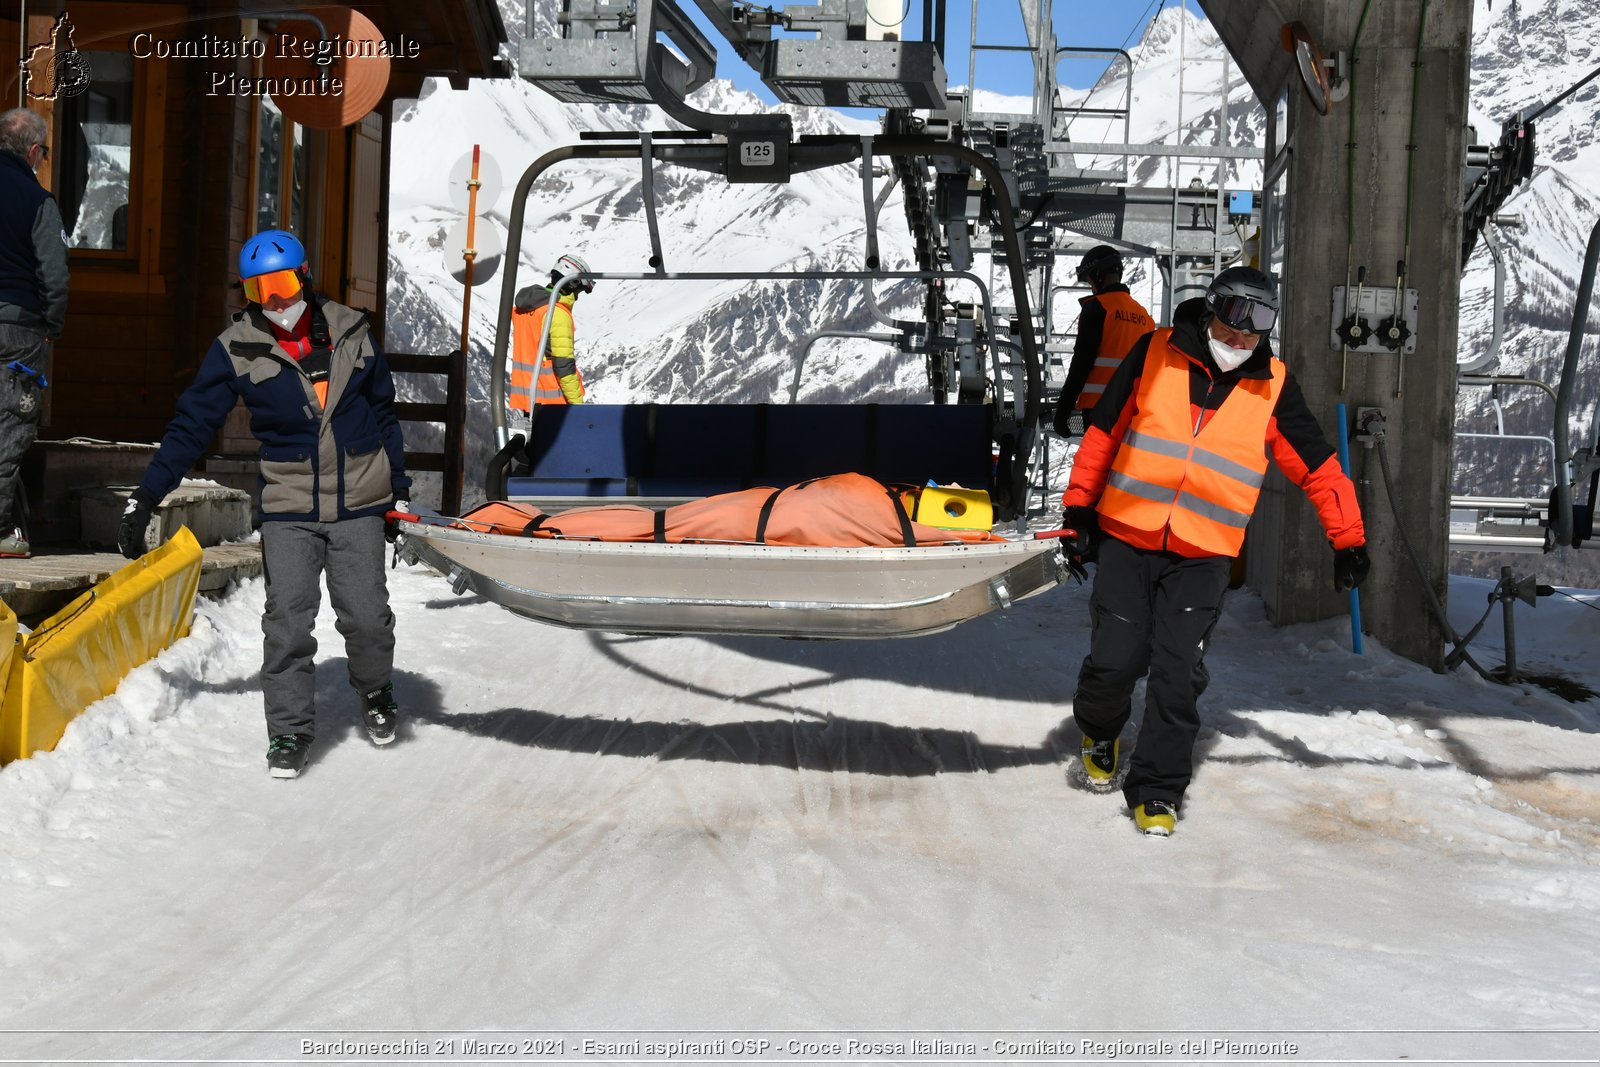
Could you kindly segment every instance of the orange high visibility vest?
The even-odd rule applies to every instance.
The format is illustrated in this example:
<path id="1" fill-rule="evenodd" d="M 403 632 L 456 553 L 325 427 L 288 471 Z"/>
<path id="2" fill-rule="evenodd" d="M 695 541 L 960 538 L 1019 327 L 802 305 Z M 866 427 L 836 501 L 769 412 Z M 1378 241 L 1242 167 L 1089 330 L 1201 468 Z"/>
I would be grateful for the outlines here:
<path id="1" fill-rule="evenodd" d="M 1084 298 L 1079 303 L 1084 304 L 1097 300 L 1106 312 L 1099 348 L 1094 364 L 1076 402 L 1078 408 L 1087 411 L 1096 405 L 1117 368 L 1138 339 L 1155 328 L 1154 321 L 1146 310 L 1128 292 L 1110 292 Z"/>
<path id="2" fill-rule="evenodd" d="M 531 385 L 533 402 L 540 404 L 567 404 L 548 354 L 548 342 L 544 359 L 535 357 L 548 304 L 541 302 L 528 311 L 513 309 L 513 326 L 512 367 L 508 405 L 516 410 L 530 412 L 529 396 Z M 557 303 L 558 310 L 566 316 L 569 328 L 575 334 L 572 314 L 567 306 Z"/>
<path id="3" fill-rule="evenodd" d="M 1266 441 L 1270 420 L 1287 373 L 1283 362 L 1272 359 L 1270 380 L 1239 378 L 1227 398 L 1198 431 L 1190 400 L 1191 360 L 1170 343 L 1171 329 L 1161 329 L 1151 339 L 1132 420 L 1116 454 L 1097 511 L 1131 528 L 1154 533 L 1165 530 L 1193 547 L 1217 556 L 1237 556 L 1267 469 Z"/>

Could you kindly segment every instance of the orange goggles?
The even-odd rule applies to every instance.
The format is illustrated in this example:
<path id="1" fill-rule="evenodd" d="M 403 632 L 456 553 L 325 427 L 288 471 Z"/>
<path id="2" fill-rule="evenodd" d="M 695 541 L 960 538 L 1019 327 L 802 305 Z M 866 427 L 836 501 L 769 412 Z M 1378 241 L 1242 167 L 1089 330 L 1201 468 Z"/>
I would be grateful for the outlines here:
<path id="1" fill-rule="evenodd" d="M 278 270 L 241 280 L 247 300 L 253 303 L 263 304 L 271 298 L 292 299 L 300 293 L 303 287 L 299 272 L 295 270 Z"/>

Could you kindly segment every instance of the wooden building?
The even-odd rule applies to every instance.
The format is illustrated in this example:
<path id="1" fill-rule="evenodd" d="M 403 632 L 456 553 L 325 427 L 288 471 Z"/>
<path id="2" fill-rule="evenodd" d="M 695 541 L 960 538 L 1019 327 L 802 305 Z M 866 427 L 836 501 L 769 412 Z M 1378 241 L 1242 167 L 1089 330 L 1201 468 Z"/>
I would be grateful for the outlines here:
<path id="1" fill-rule="evenodd" d="M 495 0 L 413 0 L 363 3 L 359 9 L 387 45 L 388 68 L 374 108 L 348 125 L 325 128 L 300 120 L 302 102 L 259 94 L 279 55 L 276 37 L 289 23 L 285 16 L 244 17 L 238 0 L 193 0 L 177 3 L 0 0 L 0 46 L 24 61 L 0 65 L 0 107 L 31 106 L 50 122 L 50 158 L 38 173 L 62 207 L 69 239 L 71 280 L 67 325 L 54 354 L 45 437 L 156 441 L 209 343 L 244 300 L 235 276 L 237 251 L 250 233 L 273 226 L 291 229 L 305 241 L 318 290 L 373 312 L 381 326 L 386 283 L 388 150 L 393 103 L 419 94 L 424 78 L 442 74 L 461 87 L 470 78 L 511 76 L 508 63 L 496 57 L 507 36 Z M 337 37 L 349 9 L 283 3 L 264 6 L 311 13 Z M 370 55 L 343 56 L 328 69 L 347 76 Z M 237 411 L 229 437 L 247 430 Z"/>

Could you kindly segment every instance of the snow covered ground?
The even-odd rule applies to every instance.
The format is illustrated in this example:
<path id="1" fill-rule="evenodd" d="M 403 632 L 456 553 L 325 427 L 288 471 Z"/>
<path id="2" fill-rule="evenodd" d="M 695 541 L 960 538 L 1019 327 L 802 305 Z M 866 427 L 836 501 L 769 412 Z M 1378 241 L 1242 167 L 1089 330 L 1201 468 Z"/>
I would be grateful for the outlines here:
<path id="1" fill-rule="evenodd" d="M 398 689 L 410 717 L 396 746 L 377 751 L 361 736 L 330 611 L 320 620 L 319 747 L 299 781 L 268 779 L 258 683 L 260 582 L 200 605 L 193 632 L 76 720 L 57 749 L 0 771 L 0 1020 L 5 1062 L 174 1060 L 248 1062 L 620 1062 L 650 1057 L 646 1048 L 582 1046 L 640 1038 L 724 1041 L 718 1062 L 795 1062 L 784 1041 L 897 1040 L 905 1053 L 815 1052 L 826 1061 L 914 1061 L 913 1038 L 974 1043 L 968 1060 L 1144 1063 L 1138 1053 L 1083 1041 L 1143 1042 L 1201 1040 L 1295 1044 L 1296 1054 L 1196 1055 L 1191 1062 L 1592 1059 L 1600 1041 L 1600 699 L 1573 705 L 1534 687 L 1498 688 L 1468 672 L 1438 677 L 1375 646 L 1354 657 L 1343 621 L 1273 629 L 1252 593 L 1230 593 L 1211 657 L 1199 772 L 1173 839 L 1139 837 L 1115 796 L 1090 795 L 1071 784 L 1070 694 L 1087 639 L 1087 588 L 1065 587 L 931 638 L 859 643 L 621 636 L 547 628 L 454 593 L 431 571 L 400 568 L 390 582 L 399 617 Z M 1600 594 L 1517 607 L 1519 663 L 1600 687 Z M 1476 621 L 1490 583 L 1452 580 L 1457 627 Z M 473 1044 L 506 1036 L 561 1042 L 500 1056 Z M 1485 665 L 1498 666 L 1498 613 L 1476 648 Z M 765 1053 L 735 1053 L 729 1039 L 776 1041 Z"/>

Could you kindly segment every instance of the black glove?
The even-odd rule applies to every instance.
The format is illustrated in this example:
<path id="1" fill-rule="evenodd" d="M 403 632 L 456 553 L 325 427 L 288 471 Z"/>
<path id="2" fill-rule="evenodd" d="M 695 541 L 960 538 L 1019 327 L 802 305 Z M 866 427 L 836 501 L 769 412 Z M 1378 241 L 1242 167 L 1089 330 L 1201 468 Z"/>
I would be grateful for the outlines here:
<path id="1" fill-rule="evenodd" d="M 1093 508 L 1082 506 L 1069 506 L 1064 509 L 1062 519 L 1062 528 L 1073 531 L 1060 539 L 1067 556 L 1081 560 L 1089 553 L 1099 533 L 1097 514 Z"/>
<path id="2" fill-rule="evenodd" d="M 1086 430 L 1087 414 L 1071 407 L 1063 407 L 1058 405 L 1054 415 L 1053 428 L 1058 435 L 1069 440 L 1075 436 L 1081 437 Z"/>
<path id="3" fill-rule="evenodd" d="M 1358 587 L 1366 577 L 1370 569 L 1370 558 L 1363 544 L 1335 551 L 1334 557 L 1335 570 L 1334 585 L 1335 591 L 1344 592 Z"/>
<path id="4" fill-rule="evenodd" d="M 131 560 L 140 558 L 147 551 L 146 536 L 155 506 L 158 502 L 141 489 L 135 489 L 129 498 L 117 531 L 117 546 L 122 555 Z"/>

